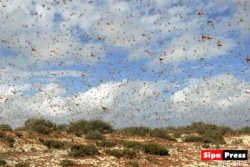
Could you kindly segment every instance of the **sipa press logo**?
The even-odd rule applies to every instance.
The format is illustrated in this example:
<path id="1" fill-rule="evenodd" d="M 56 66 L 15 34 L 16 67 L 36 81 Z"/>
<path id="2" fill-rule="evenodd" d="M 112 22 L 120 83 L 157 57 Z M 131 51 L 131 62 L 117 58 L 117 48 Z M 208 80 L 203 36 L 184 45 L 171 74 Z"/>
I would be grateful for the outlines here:
<path id="1" fill-rule="evenodd" d="M 204 160 L 248 160 L 248 150 L 202 150 L 201 153 L 201 159 Z"/>

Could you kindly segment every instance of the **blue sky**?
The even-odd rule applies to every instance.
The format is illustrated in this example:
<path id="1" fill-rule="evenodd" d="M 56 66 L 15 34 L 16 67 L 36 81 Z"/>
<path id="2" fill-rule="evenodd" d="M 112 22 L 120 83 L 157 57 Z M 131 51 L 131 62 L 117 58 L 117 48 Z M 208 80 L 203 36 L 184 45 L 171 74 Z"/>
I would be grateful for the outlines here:
<path id="1" fill-rule="evenodd" d="M 249 14 L 250 2 L 246 1 L 227 0 L 207 1 L 179 1 L 163 0 L 131 1 L 114 0 L 89 2 L 84 0 L 68 1 L 53 1 L 11 0 L 2 2 L 0 17 L 0 114 L 0 123 L 10 122 L 15 126 L 21 125 L 26 119 L 33 117 L 42 117 L 60 123 L 82 118 L 88 119 L 101 118 L 111 122 L 118 127 L 126 125 L 164 126 L 173 125 L 185 125 L 195 121 L 201 121 L 238 127 L 249 125 L 250 115 L 249 94 L 250 90 L 250 64 L 246 60 L 249 53 L 250 37 L 250 23 Z M 102 110 L 102 106 L 108 107 L 108 112 Z M 219 42 L 223 46 L 217 46 Z"/>

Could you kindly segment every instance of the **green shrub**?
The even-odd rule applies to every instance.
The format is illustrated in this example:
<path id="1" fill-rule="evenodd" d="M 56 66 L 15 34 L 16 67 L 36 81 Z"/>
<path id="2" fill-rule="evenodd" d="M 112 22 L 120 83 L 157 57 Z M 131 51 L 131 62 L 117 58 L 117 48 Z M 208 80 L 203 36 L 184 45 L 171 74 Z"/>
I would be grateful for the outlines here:
<path id="1" fill-rule="evenodd" d="M 143 147 L 143 149 L 146 154 L 150 154 L 164 156 L 169 155 L 169 152 L 164 148 L 157 144 L 149 143 L 150 144 L 145 144 Z"/>
<path id="2" fill-rule="evenodd" d="M 210 145 L 208 144 L 204 144 L 203 143 L 202 148 L 207 148 L 205 149 L 210 148 Z"/>
<path id="3" fill-rule="evenodd" d="M 176 131 L 178 132 L 174 132 L 173 136 L 175 137 L 173 138 L 180 138 L 182 134 L 183 133 Z"/>
<path id="4" fill-rule="evenodd" d="M 129 127 L 127 128 L 121 129 L 120 132 L 125 135 L 132 136 L 145 136 L 151 133 L 150 132 L 151 129 L 147 127 Z"/>
<path id="5" fill-rule="evenodd" d="M 27 163 L 19 163 L 14 166 L 16 167 L 27 167 L 31 166 Z"/>
<path id="6" fill-rule="evenodd" d="M 250 127 L 249 126 L 247 127 L 243 127 L 237 131 L 240 133 L 247 134 L 250 134 Z"/>
<path id="7" fill-rule="evenodd" d="M 183 140 L 185 142 L 203 142 L 204 141 L 203 137 L 194 135 L 187 135 L 189 136 L 185 136 Z"/>
<path id="8" fill-rule="evenodd" d="M 58 126 L 57 124 L 56 130 L 59 132 L 63 132 L 67 131 L 68 125 L 64 124 L 59 124 Z"/>
<path id="9" fill-rule="evenodd" d="M 143 146 L 141 143 L 134 141 L 124 141 L 123 144 L 124 147 L 130 148 L 134 150 L 138 150 L 142 149 L 142 145 Z"/>
<path id="10" fill-rule="evenodd" d="M 89 131 L 85 136 L 86 139 L 91 140 L 105 140 L 105 136 L 98 131 Z"/>
<path id="11" fill-rule="evenodd" d="M 116 145 L 116 143 L 115 142 L 105 141 L 97 141 L 96 144 L 96 146 L 101 147 L 112 147 Z"/>
<path id="12" fill-rule="evenodd" d="M 1 159 L 0 160 L 0 166 L 3 166 L 7 164 L 7 162 L 5 160 Z"/>
<path id="13" fill-rule="evenodd" d="M 42 134 L 48 134 L 52 132 L 55 128 L 55 125 L 49 121 L 48 120 L 40 119 L 30 119 L 25 122 L 25 128 L 30 132 L 32 132 Z"/>
<path id="14" fill-rule="evenodd" d="M 62 167 L 70 167 L 74 166 L 74 162 L 71 160 L 62 160 L 60 164 Z"/>
<path id="15" fill-rule="evenodd" d="M 201 135 L 203 135 L 209 131 L 210 132 L 215 132 L 221 136 L 226 135 L 224 134 L 229 133 L 233 131 L 231 128 L 224 126 L 220 126 L 212 124 L 209 124 L 201 122 L 195 122 L 190 125 L 192 126 L 188 126 L 185 128 L 188 128 L 192 130 L 192 131 L 197 133 Z"/>
<path id="16" fill-rule="evenodd" d="M 68 133 L 73 133 L 78 136 L 79 136 L 87 132 L 88 130 L 88 122 L 82 119 L 74 122 L 71 122 L 68 127 L 67 130 Z"/>
<path id="17" fill-rule="evenodd" d="M 203 141 L 206 143 L 223 144 L 225 143 L 224 138 L 222 133 L 217 131 L 208 131 L 202 135 L 203 137 Z"/>
<path id="18" fill-rule="evenodd" d="M 88 125 L 90 129 L 90 130 L 102 132 L 100 133 L 111 133 L 113 131 L 113 127 L 108 123 L 101 120 L 91 120 L 88 124 Z"/>
<path id="19" fill-rule="evenodd" d="M 87 156 L 96 155 L 100 154 L 96 147 L 93 145 L 73 145 L 72 147 L 71 145 L 70 151 L 68 153 L 69 156 L 76 157 L 82 157 Z"/>
<path id="20" fill-rule="evenodd" d="M 169 135 L 166 131 L 166 130 L 158 128 L 155 129 L 151 130 L 150 132 L 150 136 L 160 138 L 169 140 L 173 141 L 177 141 Z"/>
<path id="21" fill-rule="evenodd" d="M 11 129 L 10 125 L 5 124 L 1 124 L 0 126 L 0 130 L 5 131 L 12 131 L 12 127 Z"/>
<path id="22" fill-rule="evenodd" d="M 126 158 L 135 158 L 136 156 L 136 155 L 135 151 L 128 149 L 117 149 L 109 150 L 111 149 L 107 150 L 106 149 L 106 153 L 117 158 L 125 157 Z"/>
<path id="23" fill-rule="evenodd" d="M 33 146 L 30 150 L 33 152 L 37 152 L 37 149 L 34 147 Z"/>
<path id="24" fill-rule="evenodd" d="M 65 147 L 65 143 L 60 141 L 54 140 L 44 140 L 42 141 L 43 145 L 44 145 L 48 147 L 50 149 L 54 148 L 55 149 L 64 149 Z"/>

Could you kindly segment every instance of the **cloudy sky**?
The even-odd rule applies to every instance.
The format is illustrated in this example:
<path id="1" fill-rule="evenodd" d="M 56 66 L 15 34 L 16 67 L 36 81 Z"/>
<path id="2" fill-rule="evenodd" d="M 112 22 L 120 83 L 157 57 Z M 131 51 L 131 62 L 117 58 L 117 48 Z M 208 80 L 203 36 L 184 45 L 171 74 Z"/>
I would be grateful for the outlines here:
<path id="1" fill-rule="evenodd" d="M 205 0 L 201 1 L 191 0 L 75 0 L 0 0 L 0 123 L 8 123 L 15 127 L 22 125 L 27 118 L 45 118 L 58 123 L 70 122 L 81 118 L 88 119 L 103 119 L 110 122 L 116 127 L 137 126 L 141 125 L 154 127 L 187 125 L 195 121 L 229 125 L 233 127 L 250 126 L 250 62 L 247 57 L 250 52 L 250 0 Z"/>

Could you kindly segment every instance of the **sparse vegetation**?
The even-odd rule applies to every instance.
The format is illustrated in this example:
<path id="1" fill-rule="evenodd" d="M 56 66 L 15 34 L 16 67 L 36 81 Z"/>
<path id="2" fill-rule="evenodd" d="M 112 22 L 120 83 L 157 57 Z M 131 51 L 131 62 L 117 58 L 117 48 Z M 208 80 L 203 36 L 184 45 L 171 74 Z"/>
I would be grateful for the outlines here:
<path id="1" fill-rule="evenodd" d="M 7 164 L 7 162 L 5 160 L 1 159 L 0 160 L 0 166 L 3 166 Z"/>
<path id="2" fill-rule="evenodd" d="M 150 132 L 150 136 L 160 138 L 169 140 L 173 141 L 177 141 L 167 133 L 167 131 L 161 128 L 155 128 L 157 129 L 152 129 Z"/>
<path id="3" fill-rule="evenodd" d="M 98 131 L 89 131 L 85 136 L 86 139 L 91 140 L 105 140 L 105 136 Z"/>
<path id="4" fill-rule="evenodd" d="M 195 135 L 188 135 L 184 137 L 183 140 L 185 142 L 204 142 L 204 141 L 203 137 Z"/>
<path id="5" fill-rule="evenodd" d="M 250 134 L 250 127 L 248 125 L 247 127 L 243 127 L 238 130 L 239 133 L 246 134 Z"/>
<path id="6" fill-rule="evenodd" d="M 33 146 L 30 150 L 33 152 L 37 152 L 37 149 L 34 147 Z"/>
<path id="7" fill-rule="evenodd" d="M 201 135 L 207 134 L 208 132 L 213 133 L 215 133 L 221 136 L 222 136 L 233 131 L 231 128 L 224 126 L 219 126 L 212 124 L 208 124 L 201 122 L 196 122 L 192 123 L 189 127 L 188 125 L 186 128 L 190 128 L 191 131 L 197 133 Z"/>
<path id="8" fill-rule="evenodd" d="M 69 133 L 73 133 L 77 136 L 81 136 L 83 134 L 87 132 L 88 128 L 88 122 L 82 119 L 74 122 L 72 122 L 68 125 L 67 132 Z"/>
<path id="9" fill-rule="evenodd" d="M 144 161 L 145 163 L 150 164 L 161 165 L 163 161 L 159 161 L 159 156 L 168 156 L 169 154 L 168 148 L 186 155 L 186 146 L 193 148 L 199 146 L 204 149 L 212 149 L 214 148 L 219 149 L 224 142 L 224 135 L 226 140 L 228 136 L 232 142 L 227 142 L 226 146 L 230 144 L 236 146 L 246 145 L 245 138 L 247 135 L 249 129 L 246 127 L 233 131 L 229 128 L 210 124 L 200 123 L 196 123 L 183 127 L 175 127 L 155 128 L 153 129 L 145 127 L 133 127 L 115 130 L 107 126 L 103 122 L 95 120 L 89 121 L 81 120 L 68 124 L 61 124 L 56 126 L 52 123 L 45 120 L 39 121 L 33 119 L 26 122 L 26 126 L 20 131 L 12 131 L 0 130 L 0 139 L 4 146 L 12 146 L 12 150 L 18 149 L 18 154 L 22 153 L 27 154 L 40 154 L 41 150 L 34 140 L 40 141 L 40 147 L 42 143 L 49 149 L 53 149 L 55 150 L 47 150 L 48 155 L 57 152 L 55 149 L 67 149 L 69 158 L 76 159 L 76 163 L 69 159 L 62 160 L 56 165 L 65 166 L 76 166 L 82 164 L 77 159 L 87 156 L 91 159 L 98 159 L 94 156 L 102 154 L 109 155 L 118 158 L 117 161 L 124 161 L 126 166 L 137 167 L 142 165 L 140 159 L 143 158 L 149 161 Z M 49 136 L 39 135 L 44 133 L 35 128 L 34 122 L 41 122 L 50 131 L 45 133 Z M 165 141 L 168 140 L 174 141 L 173 137 L 180 137 L 186 142 L 200 142 L 195 144 L 190 144 L 181 142 L 177 144 L 177 148 L 170 148 L 173 146 L 173 142 Z M 31 137 L 34 142 L 29 150 L 19 146 L 22 143 L 30 142 Z M 94 143 L 94 145 L 82 145 L 83 142 Z M 22 163 L 15 165 L 22 166 L 29 166 L 29 164 Z M 15 138 L 18 138 L 18 143 L 15 145 Z M 0 164 L 6 162 L 3 158 Z M 107 134 L 105 133 L 116 132 L 113 134 Z M 231 138 L 234 134 L 237 138 Z M 75 136 L 74 134 L 82 137 L 80 138 Z M 118 160 L 121 158 L 125 158 L 125 160 Z M 68 134 L 62 133 L 60 132 L 68 132 Z M 242 139 L 238 137 L 242 134 Z M 60 159 L 65 157 L 60 155 Z M 17 161 L 11 163 L 11 164 L 19 162 Z M 95 141 L 87 141 L 89 140 L 97 140 Z M 27 133 L 26 131 L 34 133 Z M 99 132 L 100 129 L 103 132 Z M 12 161 L 9 158 L 8 161 Z"/>
<path id="10" fill-rule="evenodd" d="M 115 142 L 107 141 L 97 141 L 96 144 L 96 146 L 101 147 L 112 147 L 116 145 L 116 143 Z"/>
<path id="11" fill-rule="evenodd" d="M 63 132 L 67 131 L 68 125 L 66 124 L 60 124 L 56 126 L 56 130 L 59 132 Z"/>
<path id="12" fill-rule="evenodd" d="M 126 157 L 124 158 L 129 158 L 131 159 L 136 157 L 136 152 L 132 150 L 128 149 L 108 149 L 110 150 L 106 150 L 106 153 L 109 155 L 113 156 L 117 158 Z"/>
<path id="13" fill-rule="evenodd" d="M 68 153 L 69 156 L 76 157 L 80 157 L 89 156 L 96 155 L 100 154 L 96 147 L 93 145 L 73 145 L 72 147 L 71 145 L 70 151 Z"/>
<path id="14" fill-rule="evenodd" d="M 104 121 L 100 120 L 91 120 L 88 124 L 88 125 L 90 129 L 90 130 L 95 131 L 99 131 L 101 133 L 111 133 L 113 131 L 113 127 L 108 123 Z"/>
<path id="15" fill-rule="evenodd" d="M 0 126 L 0 130 L 5 131 L 12 131 L 12 127 L 11 129 L 10 125 L 5 124 L 1 124 Z"/>
<path id="16" fill-rule="evenodd" d="M 124 141 L 123 144 L 124 147 L 130 148 L 134 150 L 138 150 L 142 149 L 142 145 L 143 146 L 141 143 L 134 141 Z"/>
<path id="17" fill-rule="evenodd" d="M 25 122 L 25 128 L 30 132 L 42 134 L 46 134 L 46 135 L 50 133 L 54 130 L 55 130 L 56 126 L 51 122 L 47 120 L 41 119 L 30 119 Z"/>
<path id="18" fill-rule="evenodd" d="M 62 167 L 70 167 L 74 166 L 74 162 L 71 160 L 62 160 L 60 164 L 61 166 Z"/>
<path id="19" fill-rule="evenodd" d="M 161 146 L 157 144 L 151 143 L 147 144 L 146 143 L 143 147 L 144 152 L 147 154 L 151 154 L 156 155 L 165 156 L 169 155 L 168 151 L 164 148 Z"/>
<path id="20" fill-rule="evenodd" d="M 204 138 L 204 142 L 207 143 L 221 144 L 225 144 L 224 138 L 222 133 L 218 131 L 207 131 L 207 133 L 202 134 L 203 138 Z"/>
<path id="21" fill-rule="evenodd" d="M 126 127 L 128 128 L 121 129 L 120 132 L 121 133 L 125 135 L 132 136 L 145 136 L 150 134 L 151 129 L 147 127 Z"/>
<path id="22" fill-rule="evenodd" d="M 19 163 L 14 166 L 16 167 L 30 167 L 30 164 L 28 163 Z"/>
<path id="23" fill-rule="evenodd" d="M 207 148 L 205 149 L 210 148 L 210 145 L 205 143 L 205 144 L 202 145 L 202 148 Z"/>
<path id="24" fill-rule="evenodd" d="M 174 138 L 180 138 L 182 134 L 181 132 L 174 132 L 173 135 Z"/>
<path id="25" fill-rule="evenodd" d="M 54 148 L 55 149 L 64 149 L 65 147 L 65 143 L 57 140 L 44 140 L 42 141 L 43 145 L 44 145 L 48 147 L 50 149 Z"/>

